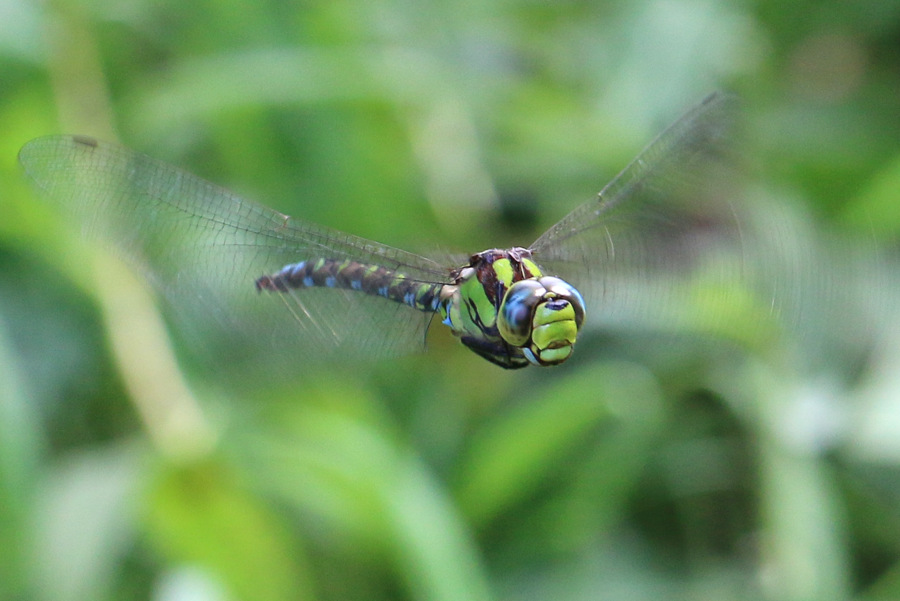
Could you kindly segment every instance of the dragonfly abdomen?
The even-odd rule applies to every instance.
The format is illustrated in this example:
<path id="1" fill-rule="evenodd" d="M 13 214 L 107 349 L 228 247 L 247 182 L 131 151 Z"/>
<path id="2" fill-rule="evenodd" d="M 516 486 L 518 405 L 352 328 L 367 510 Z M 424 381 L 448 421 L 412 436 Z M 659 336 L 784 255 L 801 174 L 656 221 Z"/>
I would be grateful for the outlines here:
<path id="1" fill-rule="evenodd" d="M 411 279 L 397 272 L 378 265 L 366 264 L 350 260 L 340 261 L 320 258 L 288 265 L 274 275 L 265 275 L 256 280 L 257 291 L 268 291 L 285 293 L 295 289 L 321 287 L 353 290 L 388 299 L 422 311 L 433 312 L 438 310 L 441 302 L 440 293 L 444 284 L 436 283 L 425 283 Z"/>

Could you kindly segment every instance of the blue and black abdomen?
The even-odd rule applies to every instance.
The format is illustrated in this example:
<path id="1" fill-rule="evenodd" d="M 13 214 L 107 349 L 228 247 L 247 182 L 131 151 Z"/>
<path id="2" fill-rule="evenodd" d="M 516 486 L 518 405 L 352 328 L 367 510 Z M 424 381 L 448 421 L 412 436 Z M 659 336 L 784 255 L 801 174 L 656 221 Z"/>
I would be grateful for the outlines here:
<path id="1" fill-rule="evenodd" d="M 355 290 L 369 295 L 378 296 L 427 312 L 436 312 L 440 306 L 440 293 L 444 285 L 439 283 L 426 283 L 408 278 L 399 273 L 377 265 L 371 265 L 349 260 L 341 261 L 320 258 L 288 265 L 274 275 L 262 276 L 256 280 L 256 290 L 286 293 L 294 289 L 321 287 Z"/>

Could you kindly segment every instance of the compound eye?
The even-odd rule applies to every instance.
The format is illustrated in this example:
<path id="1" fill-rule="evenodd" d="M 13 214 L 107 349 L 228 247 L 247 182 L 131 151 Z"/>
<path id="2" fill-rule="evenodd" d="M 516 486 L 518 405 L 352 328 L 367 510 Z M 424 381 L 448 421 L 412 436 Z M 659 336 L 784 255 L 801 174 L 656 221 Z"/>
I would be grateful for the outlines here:
<path id="1" fill-rule="evenodd" d="M 536 306 L 542 301 L 547 289 L 537 281 L 532 279 L 515 282 L 508 290 L 501 304 L 498 319 L 498 328 L 501 335 L 509 344 L 519 347 L 527 344 L 530 340 L 532 332 L 532 319 Z"/>

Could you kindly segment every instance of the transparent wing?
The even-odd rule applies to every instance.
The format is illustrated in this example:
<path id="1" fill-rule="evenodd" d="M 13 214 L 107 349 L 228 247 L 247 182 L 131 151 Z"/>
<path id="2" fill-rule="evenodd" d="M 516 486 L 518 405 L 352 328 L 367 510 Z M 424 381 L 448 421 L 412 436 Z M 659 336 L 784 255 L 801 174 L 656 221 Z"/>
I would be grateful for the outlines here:
<path id="1" fill-rule="evenodd" d="M 429 317 L 408 307 L 355 291 L 310 288 L 282 295 L 256 292 L 254 280 L 265 274 L 273 274 L 288 264 L 316 258 L 345 259 L 380 265 L 421 281 L 444 282 L 449 272 L 426 258 L 286 216 L 246 200 L 182 170 L 117 145 L 77 136 L 51 136 L 30 141 L 20 151 L 19 159 L 41 194 L 57 204 L 90 236 L 107 241 L 149 277 L 154 286 L 166 296 L 184 322 L 205 336 L 219 334 L 230 340 L 272 349 L 298 363 L 305 359 L 329 354 L 332 350 L 380 356 L 406 352 L 422 348 Z"/>
<path id="2" fill-rule="evenodd" d="M 579 288 L 588 303 L 588 323 L 609 325 L 629 323 L 669 326 L 686 319 L 715 320 L 717 307 L 726 312 L 722 296 L 735 292 L 734 284 L 741 276 L 745 241 L 729 195 L 737 189 L 730 181 L 728 142 L 737 102 L 731 96 L 713 94 L 673 124 L 646 147 L 595 199 L 577 208 L 540 237 L 531 247 L 537 261 L 548 271 L 557 274 Z"/>

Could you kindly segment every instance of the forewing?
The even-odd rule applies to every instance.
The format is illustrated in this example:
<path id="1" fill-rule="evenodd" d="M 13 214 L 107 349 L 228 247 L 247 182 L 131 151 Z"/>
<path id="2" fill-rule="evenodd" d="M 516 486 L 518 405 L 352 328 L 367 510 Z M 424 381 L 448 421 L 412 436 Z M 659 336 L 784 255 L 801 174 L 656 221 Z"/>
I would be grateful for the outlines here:
<path id="1" fill-rule="evenodd" d="M 743 271 L 744 242 L 732 195 L 737 188 L 732 183 L 730 133 L 736 110 L 735 98 L 715 93 L 674 123 L 643 150 L 595 199 L 577 208 L 540 237 L 532 246 L 535 258 L 548 271 L 562 277 L 581 290 L 587 302 L 589 324 L 609 326 L 631 324 L 668 327 L 687 320 L 699 319 L 705 321 L 725 318 L 728 294 L 734 294 Z"/>
<path id="2" fill-rule="evenodd" d="M 337 351 L 354 355 L 390 355 L 422 348 L 429 316 L 402 305 L 355 291 L 328 289 L 303 289 L 284 294 L 256 291 L 255 280 L 262 275 L 275 273 L 288 264 L 321 258 L 378 264 L 425 283 L 445 280 L 447 271 L 428 259 L 351 235 L 294 219 L 249 201 L 182 170 L 117 145 L 77 136 L 51 136 L 30 141 L 20 151 L 20 161 L 42 195 L 60 207 L 87 235 L 108 242 L 152 281 L 191 330 L 257 349 L 263 348 L 300 362 Z"/>

